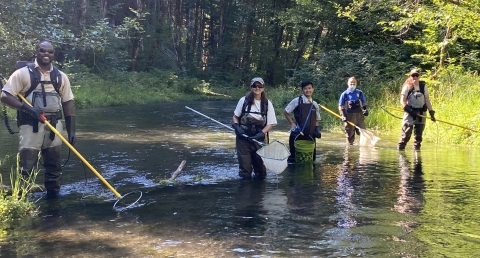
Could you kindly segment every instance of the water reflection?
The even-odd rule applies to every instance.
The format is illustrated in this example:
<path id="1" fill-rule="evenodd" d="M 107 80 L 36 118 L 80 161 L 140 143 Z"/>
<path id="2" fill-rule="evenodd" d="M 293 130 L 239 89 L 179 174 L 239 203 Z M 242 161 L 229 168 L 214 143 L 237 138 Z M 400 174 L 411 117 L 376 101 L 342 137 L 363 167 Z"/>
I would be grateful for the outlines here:
<path id="1" fill-rule="evenodd" d="M 285 175 L 288 183 L 286 190 L 288 199 L 287 202 L 289 210 L 292 214 L 299 216 L 308 216 L 314 214 L 314 204 L 317 196 L 310 194 L 308 194 L 317 190 L 316 186 L 314 184 L 314 163 L 297 163 L 299 164 L 289 165 L 286 171 L 289 173 Z"/>
<path id="2" fill-rule="evenodd" d="M 337 222 L 337 226 L 343 228 L 349 228 L 357 226 L 357 221 L 355 217 L 356 212 L 358 208 L 354 201 L 354 197 L 355 185 L 359 186 L 360 182 L 358 176 L 358 164 L 355 160 L 350 157 L 349 152 L 349 147 L 346 147 L 343 154 L 344 161 L 339 167 L 336 178 L 337 184 L 335 191 L 336 195 L 335 197 L 337 202 L 338 213 L 337 215 L 339 218 Z"/>
<path id="3" fill-rule="evenodd" d="M 265 190 L 265 180 L 241 180 L 238 186 L 236 197 L 234 201 L 236 207 L 235 211 L 236 223 L 241 225 L 241 227 L 245 227 L 254 228 L 261 226 L 265 223 L 261 215 L 262 213 L 262 202 L 264 198 Z"/>
<path id="4" fill-rule="evenodd" d="M 235 102 L 210 102 L 178 103 L 85 110 L 79 110 L 79 134 L 78 149 L 122 195 L 140 189 L 144 194 L 138 207 L 119 213 L 112 209 L 114 201 L 113 196 L 91 172 L 85 171 L 78 159 L 73 157 L 65 170 L 65 181 L 60 198 L 54 202 L 38 201 L 40 214 L 37 218 L 7 225 L 8 236 L 0 240 L 0 257 L 51 257 L 53 252 L 58 257 L 82 256 L 87 257 L 360 257 L 452 257 L 451 253 L 460 254 L 464 257 L 477 257 L 480 252 L 478 247 L 479 229 L 476 219 L 480 197 L 479 148 L 471 148 L 425 145 L 420 156 L 394 150 L 396 138 L 389 141 L 383 135 L 380 149 L 356 146 L 345 148 L 343 134 L 325 131 L 317 145 L 317 158 L 315 164 L 292 164 L 279 176 L 268 174 L 265 181 L 238 181 L 233 133 L 185 109 L 186 104 L 229 125 Z M 168 179 L 183 159 L 188 162 L 174 184 L 161 185 L 156 182 L 161 179 Z M 288 141 L 287 126 L 280 121 L 272 133 L 272 139 Z M 10 145 L 1 132 L 0 152 L 13 154 L 16 150 L 16 140 Z M 97 119 L 80 119 L 93 116 Z"/>
<path id="5" fill-rule="evenodd" d="M 422 160 L 420 152 L 415 152 L 414 154 L 413 169 L 411 163 L 406 156 L 405 152 L 399 152 L 398 156 L 400 172 L 400 180 L 399 185 L 397 202 L 394 206 L 395 210 L 401 213 L 419 213 L 422 208 L 424 203 L 424 199 L 423 195 L 425 188 L 425 182 L 423 177 Z"/>

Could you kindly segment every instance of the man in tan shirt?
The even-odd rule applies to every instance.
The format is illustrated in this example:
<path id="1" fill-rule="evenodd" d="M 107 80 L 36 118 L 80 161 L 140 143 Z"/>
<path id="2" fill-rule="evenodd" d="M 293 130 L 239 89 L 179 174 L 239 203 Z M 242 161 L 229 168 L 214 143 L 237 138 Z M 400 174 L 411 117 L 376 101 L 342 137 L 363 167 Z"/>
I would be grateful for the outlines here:
<path id="1" fill-rule="evenodd" d="M 63 129 L 63 125 L 60 120 L 63 112 L 65 119 L 69 143 L 74 144 L 76 140 L 75 131 L 75 120 L 73 100 L 73 95 L 68 77 L 52 65 L 55 50 L 51 42 L 43 41 L 36 45 L 35 58 L 34 64 L 20 68 L 12 74 L 2 90 L 0 99 L 2 103 L 18 110 L 20 168 L 24 177 L 29 176 L 32 170 L 37 163 L 40 151 L 43 158 L 43 164 L 45 171 L 45 178 L 44 183 L 47 190 L 47 197 L 56 197 L 60 190 L 60 182 L 62 175 L 62 169 L 60 159 L 61 139 L 57 136 L 46 126 L 42 120 L 41 113 L 61 133 Z M 37 74 L 40 78 L 36 87 L 31 90 L 32 82 L 31 75 Z M 20 93 L 34 106 L 32 107 L 17 98 Z"/>

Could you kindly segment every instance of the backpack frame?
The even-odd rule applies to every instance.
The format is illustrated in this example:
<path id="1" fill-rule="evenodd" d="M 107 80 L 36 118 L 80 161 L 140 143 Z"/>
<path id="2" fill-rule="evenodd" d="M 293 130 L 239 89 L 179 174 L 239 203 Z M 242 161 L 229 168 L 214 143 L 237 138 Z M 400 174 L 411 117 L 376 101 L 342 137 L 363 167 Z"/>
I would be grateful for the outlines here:
<path id="1" fill-rule="evenodd" d="M 59 93 L 60 88 L 62 84 L 62 76 L 60 72 L 56 67 L 52 65 L 53 69 L 50 72 L 50 80 L 52 81 L 41 81 L 41 77 L 40 73 L 37 68 L 36 70 L 34 63 L 33 62 L 25 61 L 17 61 L 16 66 L 17 70 L 25 66 L 28 68 L 30 76 L 30 80 L 31 84 L 30 88 L 25 92 L 25 97 L 26 97 L 41 83 L 48 84 L 52 84 L 56 92 Z"/>

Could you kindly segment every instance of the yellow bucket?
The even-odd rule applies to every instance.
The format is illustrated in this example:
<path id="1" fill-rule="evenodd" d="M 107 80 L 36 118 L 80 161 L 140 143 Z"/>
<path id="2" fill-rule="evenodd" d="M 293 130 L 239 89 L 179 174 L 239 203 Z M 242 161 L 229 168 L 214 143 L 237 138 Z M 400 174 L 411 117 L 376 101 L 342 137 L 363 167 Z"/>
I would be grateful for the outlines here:
<path id="1" fill-rule="evenodd" d="M 295 163 L 304 163 L 313 162 L 313 154 L 315 146 L 315 143 L 312 138 L 312 140 L 297 140 L 294 142 L 295 150 Z"/>

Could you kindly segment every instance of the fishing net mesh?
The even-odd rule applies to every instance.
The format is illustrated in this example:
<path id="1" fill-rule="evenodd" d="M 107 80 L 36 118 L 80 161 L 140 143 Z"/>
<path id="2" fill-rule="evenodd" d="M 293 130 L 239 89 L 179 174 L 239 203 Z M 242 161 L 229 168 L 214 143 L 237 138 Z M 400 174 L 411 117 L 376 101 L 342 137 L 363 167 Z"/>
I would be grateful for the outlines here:
<path id="1" fill-rule="evenodd" d="M 380 141 L 380 138 L 376 136 L 371 132 L 365 129 L 361 129 L 360 127 L 360 138 L 359 145 L 362 146 L 374 146 L 379 139 Z"/>
<path id="2" fill-rule="evenodd" d="M 282 143 L 274 139 L 270 144 L 266 145 L 260 149 L 256 152 L 263 160 L 267 170 L 274 172 L 276 174 L 280 174 L 285 170 L 288 165 L 287 160 L 290 155 L 290 152 L 286 146 Z"/>

